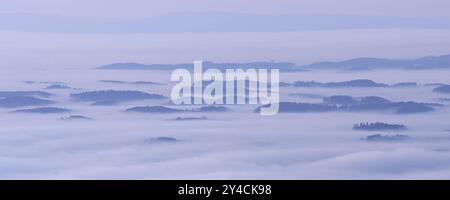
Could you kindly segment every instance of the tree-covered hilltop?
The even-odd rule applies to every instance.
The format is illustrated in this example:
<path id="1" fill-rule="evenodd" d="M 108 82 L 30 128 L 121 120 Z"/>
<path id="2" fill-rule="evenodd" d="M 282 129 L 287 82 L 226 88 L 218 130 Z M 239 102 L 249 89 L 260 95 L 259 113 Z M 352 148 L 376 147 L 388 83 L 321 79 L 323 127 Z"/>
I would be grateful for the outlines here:
<path id="1" fill-rule="evenodd" d="M 293 83 L 294 88 L 295 87 L 389 87 L 389 85 L 381 83 L 378 83 L 374 81 L 366 79 L 359 79 L 355 80 L 346 81 L 338 82 L 328 82 L 324 83 L 313 81 L 306 82 L 304 81 L 297 81 Z"/>
<path id="2" fill-rule="evenodd" d="M 432 90 L 435 92 L 444 93 L 450 93 L 450 85 L 443 85 L 438 87 Z"/>
<path id="3" fill-rule="evenodd" d="M 54 83 L 56 84 L 52 84 L 46 87 L 45 89 L 72 89 L 72 88 L 64 84 Z"/>
<path id="4" fill-rule="evenodd" d="M 55 102 L 49 100 L 37 98 L 32 96 L 12 96 L 10 97 L 0 97 L 0 107 L 13 108 L 17 107 L 34 106 L 40 106 L 52 104 Z"/>
<path id="5" fill-rule="evenodd" d="M 410 136 L 397 134 L 398 135 L 384 135 L 376 134 L 374 135 L 370 135 L 366 137 L 361 139 L 362 140 L 369 142 L 398 142 L 410 140 L 411 138 Z"/>
<path id="6" fill-rule="evenodd" d="M 5 98 L 9 97 L 24 96 L 40 97 L 47 98 L 53 95 L 53 94 L 47 92 L 39 91 L 0 91 L 0 97 Z"/>
<path id="7" fill-rule="evenodd" d="M 124 111 L 128 112 L 149 113 L 169 113 L 190 112 L 225 112 L 229 111 L 229 109 L 223 106 L 203 106 L 198 108 L 188 109 L 181 109 L 173 108 L 162 106 L 137 106 L 135 107 L 129 108 Z"/>
<path id="8" fill-rule="evenodd" d="M 91 91 L 74 94 L 71 94 L 71 98 L 72 98 L 79 101 L 86 101 L 97 102 L 97 103 L 102 105 L 102 102 L 110 102 L 111 105 L 115 103 L 130 101 L 152 99 L 159 100 L 168 98 L 159 94 L 152 94 L 139 91 L 123 90 L 101 90 L 99 91 Z"/>
<path id="9" fill-rule="evenodd" d="M 101 80 L 98 82 L 105 83 L 120 84 L 124 84 L 141 85 L 161 85 L 163 84 L 155 82 L 149 81 L 127 81 L 111 80 Z"/>
<path id="10" fill-rule="evenodd" d="M 360 122 L 362 123 L 354 124 L 353 129 L 356 130 L 373 131 L 392 130 L 405 130 L 406 128 L 406 126 L 405 125 L 397 124 L 390 124 L 382 122 L 368 123 L 370 122 Z"/>
<path id="11" fill-rule="evenodd" d="M 26 109 L 16 110 L 12 112 L 17 113 L 23 113 L 40 114 L 55 114 L 71 112 L 71 110 L 70 109 L 54 107 L 39 107 L 41 108 L 36 108 Z"/>

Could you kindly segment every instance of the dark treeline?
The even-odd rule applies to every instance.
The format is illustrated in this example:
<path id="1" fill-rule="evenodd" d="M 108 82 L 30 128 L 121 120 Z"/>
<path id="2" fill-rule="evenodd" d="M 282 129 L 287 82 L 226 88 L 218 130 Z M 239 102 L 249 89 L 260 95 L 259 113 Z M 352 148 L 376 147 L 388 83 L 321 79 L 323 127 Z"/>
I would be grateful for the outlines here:
<path id="1" fill-rule="evenodd" d="M 406 126 L 405 125 L 397 124 L 390 124 L 382 122 L 368 123 L 370 122 L 360 122 L 362 123 L 354 124 L 353 129 L 356 130 L 376 131 L 385 130 L 405 130 L 406 128 Z"/>

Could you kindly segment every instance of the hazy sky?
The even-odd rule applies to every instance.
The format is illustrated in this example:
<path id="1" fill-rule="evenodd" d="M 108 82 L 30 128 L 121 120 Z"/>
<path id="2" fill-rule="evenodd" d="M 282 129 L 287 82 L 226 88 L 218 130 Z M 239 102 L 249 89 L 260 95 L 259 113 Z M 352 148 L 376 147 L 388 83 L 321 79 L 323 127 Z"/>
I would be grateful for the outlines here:
<path id="1" fill-rule="evenodd" d="M 213 0 L 166 0 L 162 1 L 144 0 L 13 0 L 0 0 L 0 51 L 1 67 L 79 67 L 91 67 L 117 62 L 166 63 L 190 62 L 199 59 L 221 62 L 274 61 L 285 61 L 303 64 L 326 60 L 336 61 L 358 57 L 410 58 L 450 53 L 450 11 L 450 0 L 338 0 L 229 0 L 225 1 Z"/>
<path id="2" fill-rule="evenodd" d="M 162 1 L 146 0 L 51 0 L 16 0 L 12 1 L 8 0 L 1 0 L 0 12 L 38 13 L 67 15 L 74 16 L 80 16 L 90 18 L 119 18 L 123 19 L 147 17 L 162 14 L 178 12 L 237 12 L 259 14 L 349 14 L 406 17 L 414 17 L 449 18 L 450 14 L 447 9 L 450 7 L 450 1 L 446 0 L 343 0 L 336 1 L 334 0 L 188 0 L 166 0 Z"/>

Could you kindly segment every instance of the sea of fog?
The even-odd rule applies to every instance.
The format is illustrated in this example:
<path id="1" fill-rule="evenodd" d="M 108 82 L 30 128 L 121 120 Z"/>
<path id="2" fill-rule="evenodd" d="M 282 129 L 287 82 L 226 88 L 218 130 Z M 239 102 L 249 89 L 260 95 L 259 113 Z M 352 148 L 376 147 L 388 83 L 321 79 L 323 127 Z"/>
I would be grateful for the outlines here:
<path id="1" fill-rule="evenodd" d="M 208 113 L 179 113 L 157 114 L 124 112 L 127 108 L 138 106 L 171 106 L 170 99 L 132 101 L 106 106 L 93 106 L 88 102 L 73 101 L 69 94 L 91 91 L 111 89 L 118 90 L 135 90 L 169 96 L 174 83 L 170 81 L 170 71 L 134 70 L 60 69 L 3 69 L 0 81 L 0 91 L 43 91 L 55 94 L 47 99 L 57 102 L 53 107 L 72 109 L 72 113 L 44 114 L 14 113 L 18 108 L 0 108 L 0 179 L 437 179 L 450 179 L 450 102 L 439 100 L 450 95 L 433 92 L 434 86 L 424 86 L 430 83 L 441 83 L 450 84 L 450 71 L 429 70 L 415 71 L 402 70 L 345 72 L 325 71 L 282 73 L 279 81 L 291 83 L 295 81 L 314 81 L 325 82 L 367 79 L 382 83 L 417 82 L 417 87 L 359 88 L 281 87 L 281 101 L 302 102 L 320 102 L 322 97 L 335 95 L 364 96 L 378 96 L 394 101 L 411 101 L 444 104 L 432 112 L 409 114 L 395 114 L 384 112 L 281 113 L 273 116 L 263 116 L 253 112 L 257 105 L 228 106 L 230 112 Z M 373 132 L 351 130 L 356 122 L 378 122 L 406 125 L 408 129 L 403 131 Z M 362 139 L 373 134 L 391 135 L 400 134 L 410 136 L 410 140 L 389 142 L 371 142 Z M 161 83 L 157 85 L 123 84 L 100 82 L 100 80 L 137 81 L 149 81 Z M 44 89 L 54 82 L 63 82 L 70 89 Z M 83 115 L 93 120 L 61 120 L 70 115 Z M 207 120 L 173 120 L 179 117 L 203 117 Z M 158 137 L 171 137 L 177 141 L 157 141 Z M 303 96 L 290 95 L 295 93 L 308 94 Z"/>

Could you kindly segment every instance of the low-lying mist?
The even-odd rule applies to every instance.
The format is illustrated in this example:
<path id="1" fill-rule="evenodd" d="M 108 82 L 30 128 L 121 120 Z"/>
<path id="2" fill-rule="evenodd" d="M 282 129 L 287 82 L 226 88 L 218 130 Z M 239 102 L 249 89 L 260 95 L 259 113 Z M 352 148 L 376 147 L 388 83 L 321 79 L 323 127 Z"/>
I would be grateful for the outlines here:
<path id="1" fill-rule="evenodd" d="M 176 106 L 170 103 L 170 99 L 128 98 L 109 105 L 92 105 L 93 101 L 81 101 L 71 95 L 86 92 L 114 90 L 119 91 L 138 91 L 150 94 L 158 94 L 168 97 L 173 84 L 168 71 L 99 70 L 79 69 L 39 70 L 6 70 L 0 84 L 1 92 L 26 91 L 42 91 L 52 95 L 21 94 L 53 102 L 48 105 L 29 105 L 14 107 L 0 106 L 0 179 L 369 179 L 435 179 L 450 178 L 450 114 L 449 103 L 441 98 L 450 98 L 449 94 L 434 92 L 432 83 L 449 84 L 448 71 L 442 70 L 418 71 L 401 71 L 327 72 L 319 71 L 288 73 L 281 74 L 280 80 L 284 82 L 307 81 L 329 82 L 368 79 L 389 85 L 404 82 L 418 82 L 416 87 L 299 87 L 289 86 L 281 88 L 281 101 L 301 103 L 321 103 L 324 97 L 343 95 L 354 97 L 378 96 L 396 102 L 411 101 L 425 103 L 442 104 L 433 111 L 421 113 L 395 114 L 381 110 L 350 112 L 345 111 L 282 113 L 272 116 L 262 116 L 253 111 L 259 105 L 226 105 L 227 112 L 127 113 L 127 109 L 138 106 L 162 106 L 170 108 L 192 109 L 196 106 Z M 379 122 L 404 125 L 406 130 L 383 130 L 369 131 L 352 129 L 355 123 L 372 123 Z M 68 109 L 68 112 L 32 113 L 14 111 L 47 107 Z M 385 136 L 406 135 L 409 139 L 392 141 L 368 140 L 366 136 L 376 135 Z M 69 87 L 47 88 L 56 83 Z M 151 82 L 159 84 L 132 84 L 136 82 Z"/>

